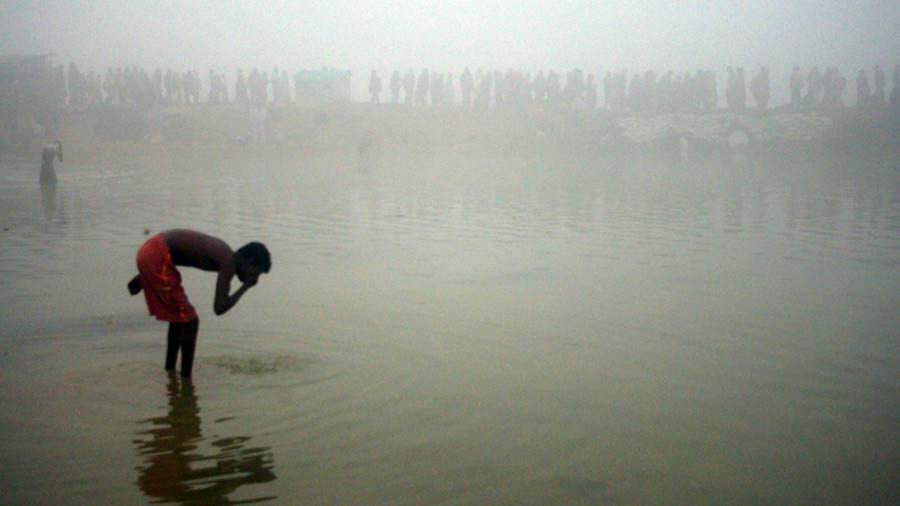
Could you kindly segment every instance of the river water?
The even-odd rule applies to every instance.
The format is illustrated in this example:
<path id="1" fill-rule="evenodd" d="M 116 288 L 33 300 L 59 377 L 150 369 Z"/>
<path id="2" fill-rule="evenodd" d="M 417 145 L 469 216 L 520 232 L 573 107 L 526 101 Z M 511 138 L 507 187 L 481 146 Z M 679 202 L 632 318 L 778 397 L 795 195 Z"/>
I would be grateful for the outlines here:
<path id="1" fill-rule="evenodd" d="M 6 504 L 266 503 L 271 504 L 885 504 L 900 502 L 900 309 L 900 169 L 897 159 L 839 159 L 823 156 L 715 158 L 676 164 L 652 156 L 604 157 L 376 153 L 365 161 L 352 154 L 299 157 L 210 153 L 199 156 L 164 155 L 85 164 L 73 157 L 58 165 L 59 185 L 51 190 L 37 186 L 37 164 L 11 161 L 0 167 L 0 404 L 0 494 Z M 164 373 L 165 325 L 148 316 L 142 297 L 129 297 L 124 286 L 135 272 L 134 254 L 147 235 L 172 227 L 189 227 L 220 236 L 235 248 L 252 239 L 268 244 L 274 267 L 228 314 L 216 318 L 211 310 L 215 275 L 183 269 L 184 284 L 201 317 L 193 381 Z"/>

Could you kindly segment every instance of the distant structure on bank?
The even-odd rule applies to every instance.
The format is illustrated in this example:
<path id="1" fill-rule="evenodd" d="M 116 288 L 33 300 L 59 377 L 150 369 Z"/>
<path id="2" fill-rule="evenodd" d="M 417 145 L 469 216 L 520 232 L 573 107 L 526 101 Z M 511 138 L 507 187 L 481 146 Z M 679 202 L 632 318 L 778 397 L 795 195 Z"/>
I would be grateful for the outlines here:
<path id="1" fill-rule="evenodd" d="M 351 91 L 350 72 L 326 68 L 319 70 L 301 70 L 294 75 L 295 91 L 295 103 L 302 105 L 318 105 L 351 99 Z"/>
<path id="2" fill-rule="evenodd" d="M 14 55 L 0 56 L 0 148 L 26 145 L 34 139 L 40 139 L 57 134 L 59 125 L 59 108 L 66 103 L 66 79 L 62 65 L 54 68 L 51 53 L 37 55 Z"/>

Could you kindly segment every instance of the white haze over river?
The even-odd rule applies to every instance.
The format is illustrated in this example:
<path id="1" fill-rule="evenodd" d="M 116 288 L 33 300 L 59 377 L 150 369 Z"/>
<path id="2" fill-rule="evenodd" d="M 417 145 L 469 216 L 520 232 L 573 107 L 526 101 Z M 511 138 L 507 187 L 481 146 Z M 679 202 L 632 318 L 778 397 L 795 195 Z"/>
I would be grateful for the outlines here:
<path id="1" fill-rule="evenodd" d="M 503 505 L 900 504 L 900 155 L 889 96 L 900 88 L 900 1 L 571 1 L 117 1 L 0 1 L 0 500 L 4 504 L 118 504 Z M 459 82 L 464 68 L 529 77 L 545 72 L 592 74 L 599 94 L 584 101 L 527 100 L 491 105 L 464 110 L 460 98 L 413 107 L 275 100 L 264 107 L 210 101 L 210 76 L 220 75 L 234 100 L 238 70 L 272 72 L 277 66 L 284 77 L 325 67 L 352 71 L 351 101 L 367 101 L 370 71 L 382 78 L 386 100 L 391 73 L 430 69 Z M 269 246 L 274 267 L 227 315 L 213 316 L 214 275 L 183 268 L 184 285 L 201 318 L 193 381 L 163 372 L 166 326 L 147 315 L 144 299 L 126 294 L 138 247 L 151 235 L 178 226 L 220 236 L 234 248 L 254 239 Z M 717 77 L 717 107 L 642 107 L 640 99 L 606 111 L 603 77 L 626 70 L 632 86 L 709 70 Z M 771 69 L 770 111 L 758 111 L 759 98 L 728 101 L 728 66 L 744 68 L 749 85 L 763 66 Z M 788 76 L 795 64 L 802 79 L 821 71 L 847 86 L 838 100 L 820 102 L 814 87 L 788 111 Z M 56 186 L 39 187 L 40 145 L 60 137 L 64 148 Z M 177 86 L 162 99 L 162 74 L 198 77 L 200 105 L 183 101 Z M 872 78 L 875 101 L 856 94 L 858 71 Z M 140 93 L 138 80 L 160 69 L 151 93 Z M 78 86 L 83 73 L 97 92 L 90 100 Z"/>
<path id="2" fill-rule="evenodd" d="M 4 455 L 0 489 L 8 504 L 133 504 L 162 500 L 178 503 L 255 500 L 280 504 L 704 504 L 741 503 L 888 504 L 900 497 L 896 476 L 900 397 L 897 304 L 900 281 L 900 190 L 892 160 L 807 157 L 710 159 L 687 167 L 640 155 L 583 160 L 566 156 L 384 155 L 362 164 L 354 154 L 230 162 L 216 156 L 177 161 L 129 160 L 90 165 L 59 164 L 59 187 L 41 192 L 33 163 L 9 163 L 0 168 L 0 274 L 0 349 L 0 454 Z M 142 299 L 128 297 L 124 285 L 134 273 L 134 254 L 146 235 L 177 224 L 219 235 L 235 246 L 256 238 L 272 250 L 274 268 L 228 315 L 212 316 L 213 276 L 184 268 L 185 284 L 201 318 L 194 381 L 186 384 L 163 373 L 165 326 L 147 315 Z"/>

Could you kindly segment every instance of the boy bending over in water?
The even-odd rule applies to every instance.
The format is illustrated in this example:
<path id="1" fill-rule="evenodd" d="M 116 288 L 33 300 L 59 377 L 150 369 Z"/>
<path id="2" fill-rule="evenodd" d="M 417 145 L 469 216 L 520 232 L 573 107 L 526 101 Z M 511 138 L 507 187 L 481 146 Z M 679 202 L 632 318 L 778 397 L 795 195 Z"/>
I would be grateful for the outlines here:
<path id="1" fill-rule="evenodd" d="M 199 322 L 196 311 L 189 301 L 181 283 L 181 276 L 175 266 L 187 266 L 218 273 L 215 292 L 214 311 L 216 315 L 222 315 L 234 306 L 248 289 L 256 285 L 260 274 L 269 272 L 271 265 L 269 252 L 262 243 L 250 242 L 234 252 L 222 239 L 191 230 L 172 229 L 153 236 L 140 247 L 137 254 L 137 265 L 139 273 L 128 284 L 129 293 L 134 296 L 143 289 L 150 314 L 160 320 L 169 322 L 165 370 L 174 370 L 179 349 L 182 354 L 181 375 L 187 377 L 191 374 Z M 234 293 L 230 293 L 231 280 L 235 275 L 243 283 Z"/>

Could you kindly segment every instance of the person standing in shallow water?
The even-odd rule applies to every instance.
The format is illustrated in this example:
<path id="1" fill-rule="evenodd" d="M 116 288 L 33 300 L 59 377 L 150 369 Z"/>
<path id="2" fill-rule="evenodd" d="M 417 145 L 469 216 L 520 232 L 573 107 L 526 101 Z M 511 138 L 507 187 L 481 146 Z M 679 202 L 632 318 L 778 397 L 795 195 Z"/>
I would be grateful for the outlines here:
<path id="1" fill-rule="evenodd" d="M 181 275 L 175 266 L 186 266 L 219 273 L 215 290 L 214 309 L 215 315 L 222 315 L 234 306 L 251 287 L 255 286 L 261 273 L 268 273 L 271 267 L 270 253 L 262 243 L 250 242 L 234 252 L 223 240 L 197 231 L 182 229 L 165 231 L 150 238 L 139 248 L 136 261 L 139 273 L 130 280 L 127 287 L 130 294 L 135 295 L 143 290 L 149 312 L 159 320 L 169 322 L 165 369 L 171 371 L 175 369 L 178 353 L 181 349 L 181 376 L 191 377 L 199 321 L 196 311 L 189 301 L 181 283 Z M 231 280 L 236 276 L 243 285 L 231 294 Z"/>
<path id="2" fill-rule="evenodd" d="M 63 161 L 63 155 L 61 143 L 58 139 L 51 144 L 44 146 L 42 150 L 42 159 L 41 170 L 39 178 L 40 185 L 56 185 L 57 179 L 54 167 L 54 158 L 58 158 L 60 162 Z"/>

